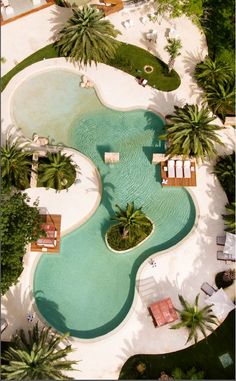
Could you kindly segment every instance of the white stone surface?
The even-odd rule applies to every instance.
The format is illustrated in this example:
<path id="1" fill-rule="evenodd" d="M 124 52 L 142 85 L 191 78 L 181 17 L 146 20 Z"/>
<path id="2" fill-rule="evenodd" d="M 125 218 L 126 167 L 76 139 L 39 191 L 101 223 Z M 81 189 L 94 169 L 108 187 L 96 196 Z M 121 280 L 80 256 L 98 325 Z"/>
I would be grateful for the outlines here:
<path id="1" fill-rule="evenodd" d="M 180 243 L 165 252 L 151 256 L 156 259 L 157 267 L 152 268 L 146 261 L 139 270 L 138 278 L 154 277 L 158 285 L 159 298 L 170 296 L 175 306 L 179 308 L 178 293 L 192 302 L 199 291 L 201 284 L 206 281 L 213 285 L 215 274 L 219 271 L 232 266 L 216 260 L 216 235 L 222 235 L 224 227 L 222 218 L 226 197 L 216 178 L 212 173 L 213 164 L 203 164 L 197 171 L 197 186 L 190 191 L 196 203 L 198 217 L 196 225 L 187 237 Z M 128 315 L 119 327 L 108 335 L 97 340 L 82 340 L 71 338 L 71 342 L 75 351 L 68 357 L 79 360 L 78 370 L 69 374 L 76 379 L 117 379 L 122 365 L 127 358 L 137 353 L 162 353 L 180 350 L 185 347 L 186 330 L 169 330 L 169 325 L 155 329 L 148 316 L 147 310 L 136 292 L 133 305 Z M 87 75 L 94 83 L 100 98 L 105 104 L 118 109 L 147 108 L 164 115 L 173 111 L 173 105 L 182 105 L 186 103 L 201 103 L 201 93 L 192 77 L 192 73 L 195 63 L 201 60 L 207 53 L 207 49 L 204 36 L 185 16 L 175 20 L 176 29 L 183 43 L 182 55 L 177 58 L 175 67 L 182 80 L 180 87 L 173 92 L 165 93 L 146 87 L 139 86 L 133 77 L 105 65 L 92 66 L 86 70 L 75 68 L 70 64 L 71 69 Z M 66 17 L 67 10 L 53 6 L 8 24 L 2 26 L 2 54 L 7 60 L 2 69 L 2 75 L 15 66 L 15 61 L 19 62 L 26 57 L 52 41 L 52 37 Z M 164 48 L 166 44 L 165 31 L 172 26 L 170 21 L 163 17 L 160 24 L 154 24 L 149 21 L 144 25 L 138 20 L 152 9 L 145 6 L 141 11 L 126 10 L 107 17 L 123 32 L 119 38 L 123 41 L 135 44 L 150 50 L 166 62 L 168 61 L 168 55 Z M 35 311 L 32 296 L 32 280 L 35 266 L 40 255 L 27 253 L 24 259 L 24 270 L 16 286 L 12 287 L 2 299 L 3 315 L 7 315 L 9 326 L 2 336 L 2 339 L 9 338 L 16 328 L 28 326 L 26 315 L 28 311 Z M 21 81 L 31 72 L 59 65 L 63 67 L 70 65 L 63 59 L 51 59 L 37 64 L 16 76 L 3 93 L 2 117 L 4 130 L 11 125 L 9 110 L 10 98 L 18 77 Z M 217 147 L 219 153 L 232 152 L 235 143 L 234 130 L 230 126 L 219 133 L 226 144 L 225 148 Z M 158 29 L 158 39 L 155 46 L 149 44 L 142 35 L 150 29 Z M 71 203 L 69 197 L 63 205 L 53 204 L 52 210 L 60 210 L 63 217 Z M 125 29 L 120 23 L 131 17 L 136 27 Z M 47 190 L 39 195 L 44 199 L 43 203 L 50 208 L 51 198 L 46 196 Z M 68 225 L 63 225 L 63 229 L 67 229 L 71 222 L 69 213 L 66 218 Z M 201 292 L 201 305 L 205 296 Z"/>

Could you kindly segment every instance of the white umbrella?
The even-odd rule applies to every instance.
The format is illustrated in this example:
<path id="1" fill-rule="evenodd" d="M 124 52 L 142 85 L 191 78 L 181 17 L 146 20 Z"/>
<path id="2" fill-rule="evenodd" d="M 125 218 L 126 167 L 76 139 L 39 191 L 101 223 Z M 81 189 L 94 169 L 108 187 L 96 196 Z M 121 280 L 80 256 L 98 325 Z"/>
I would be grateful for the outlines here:
<path id="1" fill-rule="evenodd" d="M 232 258 L 235 258 L 235 253 L 236 239 L 236 235 L 228 232 L 226 234 L 226 239 L 224 249 L 224 253 L 232 255 Z"/>
<path id="2" fill-rule="evenodd" d="M 209 305 L 214 304 L 211 308 L 213 313 L 219 320 L 223 320 L 227 316 L 229 312 L 233 310 L 235 307 L 234 303 L 232 302 L 222 288 L 220 288 L 217 292 L 213 293 L 209 298 L 205 299 L 205 303 Z"/>

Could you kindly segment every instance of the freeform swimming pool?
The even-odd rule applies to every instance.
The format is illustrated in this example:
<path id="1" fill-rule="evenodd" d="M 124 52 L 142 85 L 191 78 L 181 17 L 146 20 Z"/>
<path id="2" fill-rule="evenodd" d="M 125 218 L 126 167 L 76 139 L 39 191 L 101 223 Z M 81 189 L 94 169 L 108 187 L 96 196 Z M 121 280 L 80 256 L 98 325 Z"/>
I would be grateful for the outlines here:
<path id="1" fill-rule="evenodd" d="M 74 73 L 62 70 L 56 70 L 42 73 L 23 82 L 15 92 L 12 103 L 12 116 L 27 136 L 31 137 L 33 132 L 51 137 L 81 151 L 95 162 L 100 172 L 103 186 L 103 195 L 101 203 L 96 212 L 83 226 L 62 238 L 60 255 L 51 256 L 45 253 L 39 261 L 34 278 L 34 295 L 39 310 L 48 323 L 61 332 L 69 331 L 70 335 L 81 338 L 93 338 L 106 334 L 119 325 L 128 313 L 133 301 L 136 274 L 140 266 L 150 255 L 173 246 L 186 236 L 193 226 L 196 214 L 194 204 L 188 192 L 183 188 L 162 188 L 160 184 L 160 174 L 158 166 L 151 165 L 152 152 L 164 152 L 164 145 L 157 137 L 162 133 L 163 123 L 157 115 L 144 109 L 126 112 L 114 111 L 103 106 L 93 90 L 84 90 L 79 87 L 80 77 Z M 123 206 L 132 200 L 137 207 L 142 206 L 145 212 L 155 225 L 155 230 L 151 237 L 141 246 L 126 254 L 116 254 L 108 250 L 105 244 L 104 237 L 114 211 L 115 203 Z M 120 151 L 120 163 L 110 166 L 104 164 L 103 157 L 105 151 Z"/>

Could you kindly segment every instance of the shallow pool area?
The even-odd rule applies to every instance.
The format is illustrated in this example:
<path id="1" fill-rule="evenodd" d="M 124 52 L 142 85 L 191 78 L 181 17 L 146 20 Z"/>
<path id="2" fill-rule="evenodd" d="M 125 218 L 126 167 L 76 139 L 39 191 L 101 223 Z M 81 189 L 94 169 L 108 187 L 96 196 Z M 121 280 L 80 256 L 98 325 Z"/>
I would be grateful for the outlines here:
<path id="1" fill-rule="evenodd" d="M 193 201 L 187 190 L 183 188 L 161 188 L 159 167 L 151 164 L 152 152 L 164 152 L 164 143 L 158 139 L 163 131 L 163 121 L 154 113 L 146 110 L 120 111 L 111 110 L 102 105 L 93 89 L 80 89 L 80 75 L 69 71 L 56 69 L 35 75 L 24 81 L 16 90 L 12 100 L 12 118 L 29 139 L 34 132 L 54 139 L 56 143 L 61 142 L 80 151 L 93 160 L 101 175 L 103 192 L 101 204 L 93 216 L 82 226 L 62 238 L 60 255 L 42 254 L 36 269 L 34 279 L 34 295 L 38 309 L 46 321 L 60 332 L 70 332 L 71 336 L 87 339 L 102 336 L 115 328 L 123 321 L 130 309 L 134 295 L 136 274 L 143 261 L 153 254 L 171 247 L 183 239 L 190 231 L 194 225 L 196 213 Z M 155 225 L 155 231 L 143 245 L 126 254 L 116 254 L 107 249 L 104 239 L 105 233 L 114 214 L 115 204 L 125 207 L 126 203 L 133 201 L 137 207 L 143 206 L 143 210 Z M 112 165 L 105 164 L 103 158 L 106 151 L 120 152 L 120 162 Z"/>

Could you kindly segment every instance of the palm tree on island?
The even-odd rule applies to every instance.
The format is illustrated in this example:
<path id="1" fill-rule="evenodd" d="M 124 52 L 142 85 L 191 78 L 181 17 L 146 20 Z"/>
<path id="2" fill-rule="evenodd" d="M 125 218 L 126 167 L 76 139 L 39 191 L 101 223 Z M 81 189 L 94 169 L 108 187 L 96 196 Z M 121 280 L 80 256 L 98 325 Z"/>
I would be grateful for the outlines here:
<path id="1" fill-rule="evenodd" d="M 142 207 L 135 209 L 133 201 L 132 203 L 127 203 L 126 209 L 122 209 L 119 205 L 116 204 L 117 209 L 118 207 L 118 212 L 116 212 L 116 217 L 111 219 L 117 221 L 119 225 L 122 229 L 122 238 L 131 240 L 135 237 L 134 236 L 141 232 L 144 226 L 147 226 L 147 219 L 144 213 L 141 211 Z"/>
<path id="2" fill-rule="evenodd" d="M 167 122 L 166 127 L 166 134 L 159 137 L 163 140 L 167 140 L 169 145 L 166 151 L 166 155 L 173 156 L 178 155 L 182 155 L 187 157 L 191 156 L 203 161 L 206 157 L 211 158 L 217 156 L 217 151 L 214 144 L 224 145 L 215 132 L 223 128 L 219 126 L 211 123 L 215 118 L 215 116 L 210 116 L 210 111 L 205 107 L 199 108 L 198 105 L 189 105 L 187 104 L 183 107 L 174 106 L 175 110 L 174 114 L 168 115 L 166 117 Z"/>
<path id="3" fill-rule="evenodd" d="M 69 18 L 59 33 L 59 39 L 53 44 L 59 50 L 59 54 L 68 58 L 81 64 L 87 65 L 87 64 L 91 65 L 94 60 L 96 64 L 100 62 L 106 63 L 108 59 L 114 58 L 116 50 L 120 43 L 115 38 L 120 32 L 116 30 L 109 20 L 103 19 L 104 15 L 103 13 L 95 8 L 86 5 L 81 9 L 72 9 L 73 16 Z"/>
<path id="4" fill-rule="evenodd" d="M 150 235 L 153 229 L 153 225 L 152 223 L 141 210 L 142 208 L 138 208 L 138 209 L 134 207 L 134 202 L 130 203 L 127 203 L 126 209 L 122 209 L 120 206 L 116 204 L 118 210 L 115 214 L 117 216 L 110 219 L 118 222 L 116 225 L 112 225 L 109 229 L 107 233 L 107 240 L 109 245 L 114 249 L 120 251 L 129 249 L 136 246 L 137 244 L 141 242 Z"/>

